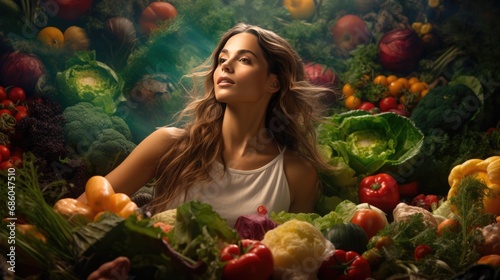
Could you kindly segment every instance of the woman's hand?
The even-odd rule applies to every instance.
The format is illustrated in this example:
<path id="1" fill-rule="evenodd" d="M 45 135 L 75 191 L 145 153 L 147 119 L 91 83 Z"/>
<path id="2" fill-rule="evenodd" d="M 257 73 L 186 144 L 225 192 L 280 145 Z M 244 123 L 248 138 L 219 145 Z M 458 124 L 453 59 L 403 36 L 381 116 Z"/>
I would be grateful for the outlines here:
<path id="1" fill-rule="evenodd" d="M 130 265 L 130 260 L 126 257 L 121 256 L 110 262 L 105 263 L 102 265 L 95 271 L 88 276 L 87 280 L 114 280 L 129 279 L 128 274 L 130 269 L 131 263 Z"/>

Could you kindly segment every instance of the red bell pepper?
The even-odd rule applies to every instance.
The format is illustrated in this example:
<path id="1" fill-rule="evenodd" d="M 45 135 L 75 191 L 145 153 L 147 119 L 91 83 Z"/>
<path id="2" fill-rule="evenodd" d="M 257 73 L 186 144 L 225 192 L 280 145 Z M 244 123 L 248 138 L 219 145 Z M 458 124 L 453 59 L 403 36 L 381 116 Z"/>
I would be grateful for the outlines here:
<path id="1" fill-rule="evenodd" d="M 354 251 L 346 251 L 337 249 L 328 260 L 324 261 L 320 267 L 318 274 L 318 280 L 333 280 L 337 279 L 340 280 L 364 280 L 369 277 L 371 277 L 371 268 L 369 262 L 356 252 Z"/>
<path id="2" fill-rule="evenodd" d="M 399 184 L 399 188 L 400 194 L 401 197 L 412 198 L 418 195 L 419 193 L 419 182 L 417 181 L 414 181 L 403 184 Z"/>
<path id="3" fill-rule="evenodd" d="M 266 280 L 270 279 L 273 273 L 274 265 L 272 253 L 269 248 L 260 242 L 260 241 L 248 239 L 243 239 L 240 244 L 231 244 L 225 247 L 221 252 L 221 261 L 226 262 L 226 263 L 223 269 L 223 280 Z"/>
<path id="4" fill-rule="evenodd" d="M 381 173 L 365 177 L 360 183 L 358 192 L 359 198 L 360 203 L 368 203 L 374 206 L 379 208 L 386 213 L 391 213 L 400 201 L 400 196 L 399 187 L 397 181 L 390 175 L 386 173 Z"/>

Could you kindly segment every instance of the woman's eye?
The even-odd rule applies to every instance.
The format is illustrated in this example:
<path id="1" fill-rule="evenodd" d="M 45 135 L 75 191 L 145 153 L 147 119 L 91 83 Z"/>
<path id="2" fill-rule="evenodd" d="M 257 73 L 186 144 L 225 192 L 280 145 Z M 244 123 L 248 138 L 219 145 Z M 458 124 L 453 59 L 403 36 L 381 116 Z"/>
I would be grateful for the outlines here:
<path id="1" fill-rule="evenodd" d="M 219 58 L 218 62 L 220 63 L 218 64 L 222 64 L 227 60 L 225 58 Z"/>
<path id="2" fill-rule="evenodd" d="M 240 57 L 240 61 L 244 63 L 250 63 L 250 60 L 247 58 L 243 58 L 245 57 L 241 58 Z"/>

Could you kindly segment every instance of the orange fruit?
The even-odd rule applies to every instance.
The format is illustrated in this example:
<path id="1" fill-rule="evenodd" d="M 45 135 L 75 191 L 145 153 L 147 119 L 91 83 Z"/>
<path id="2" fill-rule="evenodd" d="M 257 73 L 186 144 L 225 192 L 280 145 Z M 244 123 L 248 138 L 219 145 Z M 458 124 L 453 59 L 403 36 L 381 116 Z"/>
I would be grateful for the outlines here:
<path id="1" fill-rule="evenodd" d="M 348 109 L 353 110 L 358 109 L 361 104 L 361 99 L 353 95 L 349 96 L 345 99 L 345 105 Z"/>
<path id="2" fill-rule="evenodd" d="M 438 235 L 442 235 L 444 233 L 442 232 L 449 231 L 458 232 L 460 228 L 460 226 L 459 222 L 454 219 L 450 218 L 443 220 L 438 226 Z"/>
<path id="3" fill-rule="evenodd" d="M 343 86 L 342 91 L 343 95 L 346 97 L 351 96 L 353 95 L 355 90 L 354 89 L 350 84 L 347 83 Z"/>
<path id="4" fill-rule="evenodd" d="M 387 75 L 387 80 L 389 84 L 392 82 L 396 81 L 398 78 L 397 76 L 393 75 L 389 75 L 388 77 Z"/>
<path id="5" fill-rule="evenodd" d="M 383 86 L 388 86 L 389 84 L 387 80 L 387 77 L 383 75 L 379 75 L 375 77 L 373 81 L 374 84 L 379 84 Z"/>
<path id="6" fill-rule="evenodd" d="M 313 0 L 284 0 L 283 5 L 287 8 L 290 13 L 291 17 L 295 19 L 302 19 L 302 20 L 310 18 L 314 13 L 315 9 L 315 1 Z"/>
<path id="7" fill-rule="evenodd" d="M 399 81 L 403 83 L 405 89 L 409 89 L 410 88 L 410 84 L 408 80 L 409 79 L 407 79 L 403 77 L 399 78 L 396 80 Z"/>
<path id="8" fill-rule="evenodd" d="M 388 87 L 389 91 L 389 94 L 393 96 L 399 96 L 402 92 L 403 87 L 404 89 L 404 85 L 401 81 L 397 80 L 395 81 L 390 83 Z"/>
<path id="9" fill-rule="evenodd" d="M 422 82 L 418 82 L 413 84 L 410 86 L 410 92 L 415 93 L 420 93 L 424 90 L 428 88 L 427 87 L 426 83 Z"/>
<path id="10" fill-rule="evenodd" d="M 410 86 L 414 84 L 415 83 L 419 82 L 419 79 L 416 77 L 412 77 L 408 79 L 408 82 Z"/>
<path id="11" fill-rule="evenodd" d="M 40 30 L 38 34 L 37 35 L 37 40 L 38 40 L 45 45 L 50 47 L 53 48 L 60 48 L 63 46 L 64 42 L 64 35 L 62 31 L 55 27 L 49 26 Z"/>

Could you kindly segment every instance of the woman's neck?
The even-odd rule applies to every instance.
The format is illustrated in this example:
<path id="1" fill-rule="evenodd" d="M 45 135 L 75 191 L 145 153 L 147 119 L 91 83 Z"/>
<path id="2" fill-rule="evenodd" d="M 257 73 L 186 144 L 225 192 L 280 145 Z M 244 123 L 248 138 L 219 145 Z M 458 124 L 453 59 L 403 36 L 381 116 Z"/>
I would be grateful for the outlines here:
<path id="1" fill-rule="evenodd" d="M 236 110 L 229 106 L 225 109 L 224 119 L 222 125 L 222 138 L 224 145 L 223 157 L 226 162 L 237 160 L 253 155 L 256 153 L 266 153 L 269 149 L 269 145 L 275 146 L 272 136 L 268 135 L 265 126 L 265 110 L 255 111 L 257 110 Z"/>

